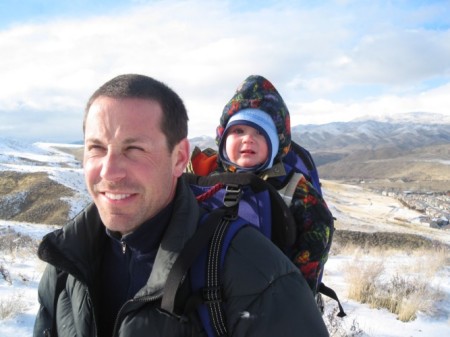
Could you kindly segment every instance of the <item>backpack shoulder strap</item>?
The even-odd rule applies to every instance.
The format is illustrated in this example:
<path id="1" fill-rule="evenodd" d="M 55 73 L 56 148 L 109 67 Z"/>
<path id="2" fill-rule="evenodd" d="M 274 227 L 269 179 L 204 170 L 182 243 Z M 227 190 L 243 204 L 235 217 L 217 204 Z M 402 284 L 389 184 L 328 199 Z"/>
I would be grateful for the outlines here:
<path id="1" fill-rule="evenodd" d="M 178 290 L 188 271 L 200 254 L 207 245 L 226 213 L 223 208 L 219 208 L 206 215 L 206 219 L 194 235 L 187 243 L 179 255 L 172 268 L 168 276 L 163 292 L 163 296 L 161 304 L 161 308 L 170 313 L 175 314 L 175 300 Z"/>
<path id="2" fill-rule="evenodd" d="M 213 186 L 219 183 L 223 183 L 225 185 L 234 185 L 249 186 L 253 192 L 257 193 L 268 190 L 270 197 L 273 223 L 282 223 L 282 225 L 272 226 L 272 241 L 281 249 L 291 246 L 295 242 L 297 230 L 297 226 L 288 206 L 282 199 L 276 188 L 271 184 L 252 173 L 231 173 L 228 172 L 206 176 L 199 176 L 185 172 L 184 176 L 189 185 L 200 186 Z"/>
<path id="3" fill-rule="evenodd" d="M 282 189 L 278 190 L 278 192 L 281 196 L 284 202 L 288 205 L 290 205 L 297 186 L 300 180 L 303 176 L 303 174 L 299 172 L 294 172 L 292 176 L 289 180 L 289 181 Z"/>
<path id="4" fill-rule="evenodd" d="M 246 223 L 237 216 L 241 191 L 241 187 L 237 186 L 226 196 L 223 207 L 218 208 L 206 215 L 206 219 L 194 235 L 187 243 L 178 257 L 169 273 L 163 292 L 163 297 L 161 303 L 161 308 L 172 314 L 179 316 L 175 311 L 175 302 L 177 293 L 188 272 L 199 260 L 201 254 L 208 246 L 208 257 L 205 271 L 203 262 L 200 276 L 201 282 L 204 282 L 206 273 L 206 282 L 202 283 L 200 300 L 198 300 L 199 296 L 193 295 L 193 300 L 188 300 L 184 307 L 184 313 L 189 313 L 190 310 L 197 309 L 197 305 L 203 304 L 203 308 L 199 308 L 199 314 L 206 332 L 210 336 L 227 336 L 227 331 L 225 315 L 222 305 L 223 300 L 222 295 L 222 290 L 220 278 L 220 268 L 224 257 L 226 234 L 231 224 L 237 224 L 237 228 L 241 228 Z M 191 305 L 194 301 L 196 305 Z"/>

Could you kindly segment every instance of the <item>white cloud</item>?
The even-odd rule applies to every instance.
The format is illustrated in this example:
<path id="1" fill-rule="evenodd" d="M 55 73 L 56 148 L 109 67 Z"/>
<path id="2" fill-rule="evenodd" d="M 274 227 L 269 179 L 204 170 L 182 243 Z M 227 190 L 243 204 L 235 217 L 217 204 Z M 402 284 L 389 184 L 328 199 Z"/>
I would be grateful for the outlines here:
<path id="1" fill-rule="evenodd" d="M 343 121 L 349 121 L 364 116 L 385 116 L 410 112 L 424 112 L 437 113 L 450 116 L 450 83 L 434 89 L 411 95 L 398 96 L 396 95 L 384 95 L 365 99 L 360 101 L 352 102 L 335 102 L 328 100 L 320 99 L 305 103 L 292 104 L 290 108 L 291 117 L 293 125 L 300 124 L 321 124 L 336 120 Z"/>
<path id="2" fill-rule="evenodd" d="M 77 122 L 81 128 L 82 110 L 90 94 L 105 81 L 121 73 L 143 73 L 161 80 L 177 91 L 184 100 L 190 113 L 190 134 L 213 134 L 223 107 L 241 81 L 250 74 L 262 74 L 273 82 L 287 102 L 293 116 L 293 123 L 319 120 L 323 122 L 347 118 L 377 110 L 402 111 L 408 107 L 416 111 L 423 107 L 446 113 L 445 105 L 440 106 L 427 91 L 435 88 L 428 83 L 435 80 L 443 85 L 449 83 L 450 46 L 449 29 L 429 29 L 423 25 L 434 19 L 449 23 L 434 3 L 420 9 L 396 8 L 383 2 L 367 3 L 344 1 L 329 2 L 325 5 L 296 5 L 288 1 L 278 1 L 271 5 L 251 6 L 222 1 L 137 1 L 138 5 L 120 13 L 52 21 L 14 26 L 0 32 L 0 48 L 2 55 L 0 66 L 0 118 L 3 130 L 33 123 L 33 114 L 43 115 L 51 111 L 50 123 L 33 125 L 31 133 L 37 138 L 53 134 L 55 125 L 67 130 L 66 137 L 79 135 Z M 448 94 L 448 87 L 441 89 Z"/>

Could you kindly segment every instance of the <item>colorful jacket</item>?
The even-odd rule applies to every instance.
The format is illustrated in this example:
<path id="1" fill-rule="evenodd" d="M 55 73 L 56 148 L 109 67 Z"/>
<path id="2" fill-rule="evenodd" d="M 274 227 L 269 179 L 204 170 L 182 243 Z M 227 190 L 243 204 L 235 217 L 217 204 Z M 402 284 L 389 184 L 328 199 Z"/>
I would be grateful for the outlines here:
<path id="1" fill-rule="evenodd" d="M 303 274 L 314 294 L 317 292 L 319 283 L 331 244 L 332 235 L 334 231 L 333 218 L 322 196 L 304 176 L 298 183 L 291 202 L 289 206 L 297 224 L 297 236 L 294 250 L 287 252 L 290 258 Z M 239 87 L 234 95 L 224 108 L 219 125 L 216 130 L 216 142 L 219 146 L 230 117 L 242 110 L 248 108 L 256 108 L 264 111 L 271 116 L 276 126 L 279 139 L 279 148 L 272 168 L 262 172 L 258 172 L 258 175 L 279 189 L 280 185 L 285 185 L 290 176 L 289 167 L 282 161 L 291 149 L 291 133 L 289 112 L 283 99 L 271 82 L 259 75 L 251 75 Z M 191 156 L 191 160 L 188 170 L 199 175 L 213 174 L 219 172 L 235 172 L 236 168 L 231 165 L 221 162 L 215 151 L 210 149 L 202 150 L 195 148 Z"/>

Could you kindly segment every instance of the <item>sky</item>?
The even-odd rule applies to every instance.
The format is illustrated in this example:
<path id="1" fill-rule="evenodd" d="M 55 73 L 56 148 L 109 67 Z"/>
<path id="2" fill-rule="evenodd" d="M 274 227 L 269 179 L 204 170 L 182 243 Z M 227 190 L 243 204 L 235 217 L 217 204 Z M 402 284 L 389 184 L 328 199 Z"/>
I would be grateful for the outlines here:
<path id="1" fill-rule="evenodd" d="M 337 121 L 347 121 L 366 116 L 390 115 L 411 112 L 426 112 L 450 115 L 450 2 L 446 0 L 354 0 L 304 1 L 282 0 L 241 1 L 193 0 L 102 0 L 98 1 L 78 0 L 1 0 L 0 5 L 0 137 L 30 141 L 69 142 L 81 140 L 83 111 L 89 96 L 106 81 L 120 74 L 137 73 L 150 76 L 165 83 L 182 97 L 189 112 L 189 137 L 204 135 L 213 136 L 223 108 L 241 82 L 251 74 L 263 75 L 273 83 L 285 100 L 290 112 L 292 125 L 305 124 L 321 124 Z"/>

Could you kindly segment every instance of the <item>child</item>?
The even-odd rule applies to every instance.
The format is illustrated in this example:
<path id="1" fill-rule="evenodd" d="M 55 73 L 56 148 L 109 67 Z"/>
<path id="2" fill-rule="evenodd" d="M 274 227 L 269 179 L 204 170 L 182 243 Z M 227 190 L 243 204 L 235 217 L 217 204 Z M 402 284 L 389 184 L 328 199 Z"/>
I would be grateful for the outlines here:
<path id="1" fill-rule="evenodd" d="M 223 111 L 217 131 L 216 142 L 218 146 L 218 153 L 210 149 L 202 151 L 197 147 L 193 151 L 189 170 L 199 175 L 213 174 L 217 172 L 253 172 L 271 184 L 279 190 L 288 185 L 293 175 L 293 168 L 286 159 L 296 156 L 291 148 L 290 119 L 288 110 L 282 98 L 273 85 L 262 76 L 252 75 L 245 80 L 225 107 Z M 326 204 L 321 195 L 320 186 L 315 187 L 302 174 L 295 184 L 292 199 L 288 203 L 297 225 L 299 234 L 296 239 L 295 250 L 287 253 L 292 260 L 300 269 L 314 294 L 317 293 L 323 268 L 327 258 L 334 229 L 332 216 Z"/>

